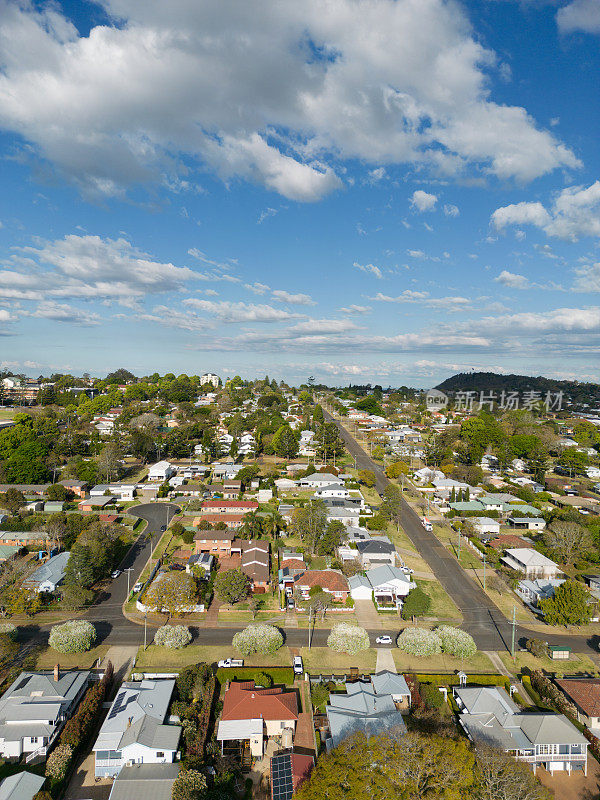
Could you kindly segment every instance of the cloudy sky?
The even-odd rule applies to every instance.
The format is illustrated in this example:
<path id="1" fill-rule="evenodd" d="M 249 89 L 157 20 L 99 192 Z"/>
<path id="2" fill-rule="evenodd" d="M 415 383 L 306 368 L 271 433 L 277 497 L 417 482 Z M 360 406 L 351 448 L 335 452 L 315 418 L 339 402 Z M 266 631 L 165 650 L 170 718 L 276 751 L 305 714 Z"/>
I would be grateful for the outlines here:
<path id="1" fill-rule="evenodd" d="M 32 375 L 61 369 L 101 374 L 122 365 L 139 374 L 157 371 L 278 376 L 298 383 L 311 375 L 335 384 L 356 381 L 429 386 L 458 370 L 486 369 L 598 381 L 600 377 L 600 171 L 599 138 L 600 10 L 599 0 L 315 0 L 232 2 L 228 0 L 54 0 L 0 0 L 0 363 Z"/>

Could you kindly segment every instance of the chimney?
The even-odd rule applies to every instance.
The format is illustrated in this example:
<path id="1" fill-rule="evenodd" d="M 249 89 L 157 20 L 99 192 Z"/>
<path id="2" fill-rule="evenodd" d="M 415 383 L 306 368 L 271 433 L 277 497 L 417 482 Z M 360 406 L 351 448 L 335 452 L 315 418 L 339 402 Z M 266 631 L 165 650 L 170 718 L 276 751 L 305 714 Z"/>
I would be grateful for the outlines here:
<path id="1" fill-rule="evenodd" d="M 60 673 L 60 667 L 58 663 L 54 665 L 54 681 L 57 682 L 59 681 Z"/>

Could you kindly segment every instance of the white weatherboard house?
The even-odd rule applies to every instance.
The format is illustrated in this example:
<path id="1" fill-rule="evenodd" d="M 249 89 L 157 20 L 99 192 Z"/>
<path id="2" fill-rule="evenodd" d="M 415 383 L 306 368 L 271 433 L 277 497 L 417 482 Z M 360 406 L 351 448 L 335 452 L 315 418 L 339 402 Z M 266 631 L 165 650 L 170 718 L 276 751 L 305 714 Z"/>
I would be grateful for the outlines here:
<path id="1" fill-rule="evenodd" d="M 5 778 L 0 785 L 0 800 L 31 800 L 40 790 L 45 781 L 44 777 L 27 771 L 23 771 Z"/>
<path id="2" fill-rule="evenodd" d="M 93 748 L 95 759 L 95 777 L 116 776 L 124 765 L 137 764 L 162 764 L 175 762 L 182 728 L 177 725 L 165 724 L 175 684 L 175 680 L 144 680 L 137 682 L 124 682 L 121 686 L 100 731 Z"/>
<path id="3" fill-rule="evenodd" d="M 542 554 L 531 548 L 510 548 L 505 551 L 506 555 L 501 559 L 506 565 L 515 570 L 525 573 L 526 577 L 531 579 L 540 578 L 555 578 L 562 573 L 557 564 Z"/>
<path id="4" fill-rule="evenodd" d="M 417 584 L 399 568 L 387 565 L 383 565 L 367 571 L 365 575 L 355 575 L 348 579 L 352 599 L 371 599 L 373 595 L 377 604 L 401 606 L 404 599 Z"/>
<path id="5" fill-rule="evenodd" d="M 168 461 L 162 460 L 150 466 L 148 473 L 148 480 L 151 481 L 156 480 L 165 481 L 175 474 L 176 470 Z"/>
<path id="6" fill-rule="evenodd" d="M 477 745 L 493 746 L 511 754 L 518 760 L 526 762 L 536 771 L 537 766 L 542 765 L 550 772 L 580 770 L 587 774 L 587 740 L 564 715 L 547 712 L 537 712 L 523 713 L 503 689 L 496 687 L 462 686 L 453 688 L 453 693 L 460 711 L 459 720 L 468 737 Z"/>
<path id="7" fill-rule="evenodd" d="M 339 479 L 334 475 L 329 473 L 314 473 L 306 477 L 302 478 L 298 481 L 298 485 L 302 488 L 313 488 L 317 489 L 333 484 L 340 483 Z"/>
<path id="8" fill-rule="evenodd" d="M 64 579 L 67 564 L 71 553 L 67 551 L 58 554 L 49 559 L 47 562 L 38 567 L 30 577 L 23 584 L 25 588 L 33 589 L 39 593 L 45 592 L 50 593 L 54 592 Z"/>
<path id="9" fill-rule="evenodd" d="M 17 759 L 24 755 L 36 752 L 43 756 L 75 709 L 86 689 L 90 676 L 89 671 L 71 671 L 61 672 L 56 666 L 53 672 L 21 672 L 0 699 L 0 755 L 7 759 Z"/>
<path id="10" fill-rule="evenodd" d="M 318 488 L 315 492 L 315 498 L 319 499 L 332 498 L 340 498 L 344 499 L 350 497 L 350 492 L 342 483 L 331 483 Z"/>

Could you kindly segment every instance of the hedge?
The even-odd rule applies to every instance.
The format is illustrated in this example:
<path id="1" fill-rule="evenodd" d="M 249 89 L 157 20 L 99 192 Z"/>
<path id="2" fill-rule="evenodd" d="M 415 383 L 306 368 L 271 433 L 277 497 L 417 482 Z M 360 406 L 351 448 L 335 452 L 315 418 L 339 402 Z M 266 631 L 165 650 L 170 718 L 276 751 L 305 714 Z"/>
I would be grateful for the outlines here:
<path id="1" fill-rule="evenodd" d="M 272 678 L 274 684 L 284 684 L 289 685 L 294 683 L 294 673 L 292 667 L 243 667 L 241 668 L 222 668 L 218 669 L 216 674 L 218 682 L 222 685 L 228 680 L 254 680 L 258 685 L 260 682 L 259 676 L 266 674 Z"/>
<path id="2" fill-rule="evenodd" d="M 508 691 L 510 684 L 510 680 L 505 676 L 498 674 L 477 674 L 467 673 L 468 677 L 468 685 L 502 686 Z M 417 673 L 413 673 L 419 682 L 424 684 L 447 685 L 452 686 L 459 685 L 460 681 L 458 675 L 453 673 L 441 673 L 437 674 Z"/>

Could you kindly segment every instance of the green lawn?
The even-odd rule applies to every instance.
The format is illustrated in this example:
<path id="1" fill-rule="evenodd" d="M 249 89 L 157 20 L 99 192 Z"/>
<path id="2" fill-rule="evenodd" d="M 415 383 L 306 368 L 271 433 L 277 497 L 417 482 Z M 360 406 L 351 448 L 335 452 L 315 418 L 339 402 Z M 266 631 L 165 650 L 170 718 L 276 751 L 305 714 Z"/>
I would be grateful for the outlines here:
<path id="1" fill-rule="evenodd" d="M 483 653 L 478 651 L 473 658 L 462 660 L 443 654 L 422 658 L 408 655 L 395 648 L 392 652 L 396 666 L 399 672 L 409 671 L 416 672 L 452 672 L 462 670 L 480 673 L 496 673 L 497 671 L 487 656 Z"/>
<path id="2" fill-rule="evenodd" d="M 593 661 L 588 657 L 582 654 L 573 654 L 569 660 L 552 660 L 548 658 L 538 659 L 528 652 L 515 652 L 515 662 L 509 652 L 498 653 L 506 667 L 512 672 L 520 671 L 523 667 L 527 667 L 532 670 L 539 669 L 543 669 L 550 672 L 569 674 L 583 672 L 596 674 L 597 668 Z"/>
<path id="3" fill-rule="evenodd" d="M 455 558 L 458 558 L 458 535 L 448 524 L 440 523 L 433 524 L 433 531 L 437 538 L 448 548 Z M 464 537 L 461 537 L 460 558 L 460 564 L 466 569 L 478 569 L 482 568 L 482 560 L 474 551 L 470 544 L 465 541 Z"/>
<path id="4" fill-rule="evenodd" d="M 239 653 L 231 646 L 208 646 L 192 645 L 179 650 L 173 650 L 153 645 L 149 645 L 146 651 L 140 648 L 137 655 L 134 671 L 138 671 L 142 669 L 154 669 L 167 672 L 177 670 L 189 665 L 202 662 L 211 663 L 216 663 L 221 659 L 229 657 L 240 658 Z M 244 665 L 252 667 L 281 666 L 291 666 L 292 658 L 288 647 L 283 647 L 273 655 L 255 655 L 244 657 Z"/>
<path id="5" fill-rule="evenodd" d="M 432 604 L 427 616 L 437 618 L 461 620 L 462 616 L 457 606 L 445 591 L 439 582 L 435 580 L 426 580 L 417 578 L 416 581 L 420 588 L 431 598 Z"/>
<path id="6" fill-rule="evenodd" d="M 104 657 L 110 645 L 102 644 L 84 653 L 66 654 L 59 653 L 49 647 L 45 648 L 37 658 L 36 669 L 45 670 L 53 669 L 54 665 L 59 663 L 61 667 L 72 669 L 75 668 L 87 669 L 92 667 L 97 660 Z"/>
<path id="7" fill-rule="evenodd" d="M 325 673 L 336 673 L 336 671 L 349 671 L 352 667 L 356 667 L 362 672 L 374 672 L 376 664 L 376 650 L 371 648 L 356 655 L 349 655 L 342 653 L 338 653 L 328 648 L 316 647 L 310 649 L 301 647 L 301 654 L 305 670 L 312 674 Z"/>

